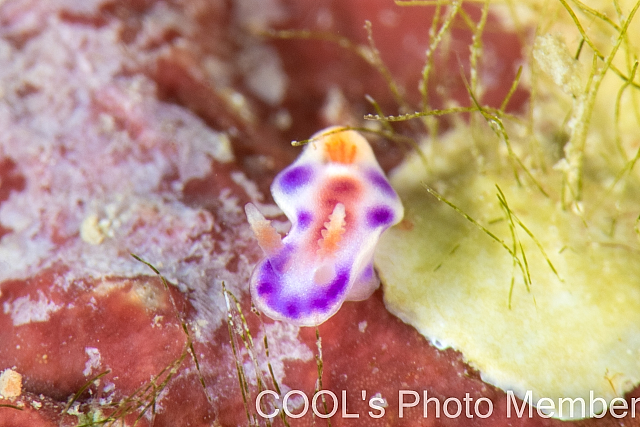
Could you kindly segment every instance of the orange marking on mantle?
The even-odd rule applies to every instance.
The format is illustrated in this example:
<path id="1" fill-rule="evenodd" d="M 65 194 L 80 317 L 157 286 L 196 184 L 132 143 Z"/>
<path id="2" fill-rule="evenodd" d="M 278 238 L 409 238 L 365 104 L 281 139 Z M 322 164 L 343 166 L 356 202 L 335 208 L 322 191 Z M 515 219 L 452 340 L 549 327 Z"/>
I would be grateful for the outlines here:
<path id="1" fill-rule="evenodd" d="M 354 162 L 357 152 L 357 145 L 349 138 L 348 134 L 342 133 L 337 133 L 335 134 L 330 134 L 325 136 L 325 149 L 331 161 L 346 164 L 351 164 Z"/>

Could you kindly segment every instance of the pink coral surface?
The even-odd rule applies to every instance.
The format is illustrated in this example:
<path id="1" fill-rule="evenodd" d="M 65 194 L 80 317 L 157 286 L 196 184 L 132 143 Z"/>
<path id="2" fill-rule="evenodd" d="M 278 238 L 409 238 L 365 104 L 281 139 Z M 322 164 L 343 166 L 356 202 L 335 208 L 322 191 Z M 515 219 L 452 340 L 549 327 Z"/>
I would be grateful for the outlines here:
<path id="1" fill-rule="evenodd" d="M 316 330 L 274 322 L 250 313 L 249 275 L 260 256 L 241 207 L 250 200 L 281 221 L 267 191 L 273 177 L 299 153 L 287 141 L 305 138 L 328 124 L 360 124 L 362 114 L 374 111 L 363 95 L 372 95 L 384 110 L 393 113 L 398 109 L 383 77 L 361 57 L 326 40 L 277 39 L 260 37 L 268 29 L 309 29 L 341 35 L 357 43 L 368 43 L 363 21 L 371 20 L 376 47 L 412 103 L 418 104 L 417 89 L 433 8 L 398 8 L 390 1 L 287 1 L 283 0 L 61 1 L 6 0 L 0 4 L 0 338 L 0 371 L 10 367 L 23 376 L 23 395 L 0 400 L 0 426 L 59 426 L 109 424 L 118 419 L 142 426 L 229 426 L 268 422 L 256 416 L 255 399 L 262 380 L 266 386 L 300 390 L 312 397 L 318 378 Z M 484 384 L 457 352 L 437 350 L 414 330 L 386 312 L 379 290 L 367 301 L 347 304 L 320 328 L 323 360 L 322 387 L 348 397 L 348 413 L 359 413 L 359 418 L 332 417 L 332 425 L 555 425 L 561 422 L 538 418 L 506 419 L 504 392 Z M 399 419 L 398 392 L 403 389 L 427 392 L 443 401 L 449 397 L 489 397 L 495 408 L 491 418 L 423 418 L 421 407 L 407 409 Z M 501 58 L 500 64 L 481 64 L 495 85 L 487 87 L 483 102 L 499 106 L 521 61 L 517 36 L 503 31 L 492 16 L 493 31 L 486 33 L 485 48 Z M 432 85 L 441 89 L 432 99 L 433 107 L 441 106 L 444 98 L 467 99 L 458 69 L 466 66 L 471 33 L 459 26 L 453 30 L 452 56 L 438 58 Z M 381 140 L 374 146 L 385 169 L 399 163 L 405 149 Z M 370 417 L 361 393 L 386 400 L 386 415 L 376 420 Z M 168 287 L 131 253 L 153 263 L 170 282 Z M 297 426 L 326 422 L 310 415 L 285 422 Z M 509 106 L 516 112 L 526 99 L 526 92 L 518 89 Z M 578 423 L 584 425 L 618 425 L 609 417 Z M 253 341 L 246 337 L 237 308 L 242 308 Z M 468 15 L 477 20 L 479 9 L 470 7 Z M 223 294 L 223 284 L 239 301 Z"/>

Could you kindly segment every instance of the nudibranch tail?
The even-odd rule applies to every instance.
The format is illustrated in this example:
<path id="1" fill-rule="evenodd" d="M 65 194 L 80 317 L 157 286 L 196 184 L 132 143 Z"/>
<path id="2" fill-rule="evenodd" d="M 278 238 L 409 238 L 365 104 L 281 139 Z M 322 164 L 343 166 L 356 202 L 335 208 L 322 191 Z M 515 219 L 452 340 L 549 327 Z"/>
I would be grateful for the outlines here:
<path id="1" fill-rule="evenodd" d="M 359 300 L 367 298 L 380 284 L 373 268 L 373 256 L 376 244 L 383 231 L 399 222 L 403 216 L 403 207 L 397 195 L 387 180 L 366 139 L 355 131 L 334 127 L 315 134 L 312 138 L 315 142 L 307 145 L 296 161 L 277 175 L 271 187 L 273 198 L 292 223 L 291 230 L 283 239 L 253 205 L 249 204 L 245 208 L 249 222 L 260 244 L 267 256 L 255 269 L 251 281 L 251 293 L 255 306 L 271 318 L 302 326 L 313 326 L 321 324 L 338 311 L 345 300 Z"/>
<path id="2" fill-rule="evenodd" d="M 270 221 L 266 220 L 264 216 L 260 212 L 254 204 L 248 203 L 245 207 L 245 211 L 247 218 L 252 230 L 258 241 L 258 244 L 269 258 L 278 254 L 283 247 L 282 239 L 280 235 L 273 227 Z"/>
<path id="3" fill-rule="evenodd" d="M 321 230 L 321 234 L 322 238 L 318 241 L 319 249 L 317 250 L 318 255 L 325 256 L 330 255 L 335 253 L 339 246 L 343 235 L 346 231 L 345 226 L 345 215 L 346 217 L 345 206 L 341 203 L 337 203 L 333 211 L 328 217 L 329 221 L 324 223 L 325 229 Z"/>

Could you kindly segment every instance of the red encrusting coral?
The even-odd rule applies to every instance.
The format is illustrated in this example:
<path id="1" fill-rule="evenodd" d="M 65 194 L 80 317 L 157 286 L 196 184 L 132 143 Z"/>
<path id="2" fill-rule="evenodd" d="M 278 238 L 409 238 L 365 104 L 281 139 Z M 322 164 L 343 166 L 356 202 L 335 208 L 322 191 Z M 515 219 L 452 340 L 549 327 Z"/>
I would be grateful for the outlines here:
<path id="1" fill-rule="evenodd" d="M 147 280 L 143 278 L 134 280 L 105 277 L 98 281 L 86 281 L 69 288 L 67 292 L 55 286 L 56 273 L 46 272 L 25 281 L 6 281 L 3 285 L 3 296 L 10 315 L 0 319 L 0 335 L 3 347 L 0 351 L 0 358 L 19 372 L 29 373 L 25 378 L 25 387 L 31 392 L 48 396 L 63 401 L 82 387 L 91 378 L 102 372 L 112 371 L 100 381 L 120 390 L 123 395 L 130 395 L 135 389 L 179 357 L 187 341 L 167 293 L 158 279 Z M 31 318 L 38 313 L 42 313 L 42 318 Z M 45 302 L 48 308 L 39 307 Z M 174 298 L 180 295 L 174 290 Z"/>

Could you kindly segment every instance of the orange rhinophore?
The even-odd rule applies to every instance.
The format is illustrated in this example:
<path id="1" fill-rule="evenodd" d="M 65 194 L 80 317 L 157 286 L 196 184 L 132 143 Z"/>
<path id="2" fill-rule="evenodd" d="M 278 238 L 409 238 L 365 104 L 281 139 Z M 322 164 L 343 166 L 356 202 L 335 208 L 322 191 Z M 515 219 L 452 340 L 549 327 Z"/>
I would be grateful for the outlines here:
<path id="1" fill-rule="evenodd" d="M 282 249 L 283 245 L 281 237 L 273 227 L 269 221 L 265 219 L 263 215 L 259 211 L 253 204 L 250 203 L 245 206 L 245 212 L 253 232 L 257 239 L 259 245 L 267 255 L 275 255 Z"/>

